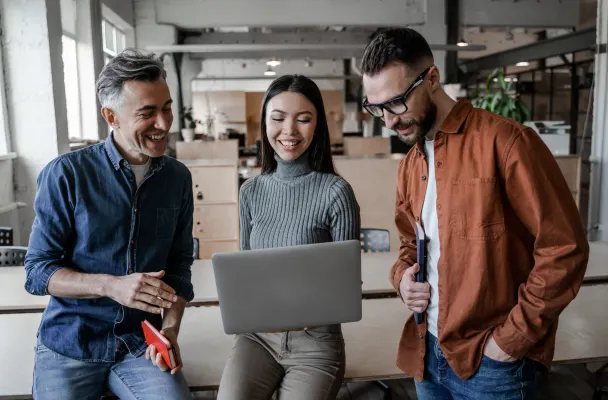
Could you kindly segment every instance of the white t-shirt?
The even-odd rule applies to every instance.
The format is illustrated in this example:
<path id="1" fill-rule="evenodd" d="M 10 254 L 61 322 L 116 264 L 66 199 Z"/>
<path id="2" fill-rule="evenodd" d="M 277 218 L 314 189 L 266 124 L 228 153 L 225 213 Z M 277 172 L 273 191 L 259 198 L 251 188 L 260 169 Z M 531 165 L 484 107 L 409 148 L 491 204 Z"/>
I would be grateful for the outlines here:
<path id="1" fill-rule="evenodd" d="M 437 195 L 435 173 L 434 148 L 434 141 L 426 140 L 424 144 L 428 168 L 427 187 L 421 215 L 423 227 L 427 240 L 426 245 L 427 251 L 426 268 L 427 280 L 431 288 L 431 296 L 427 312 L 427 327 L 429 332 L 436 337 L 438 336 L 437 322 L 438 318 L 439 295 L 438 290 L 438 263 L 440 255 L 440 247 L 438 223 L 438 219 L 436 209 Z"/>
<path id="2" fill-rule="evenodd" d="M 140 165 L 136 165 L 130 164 L 130 166 L 135 176 L 137 186 L 139 187 L 139 186 L 141 182 L 145 176 L 151 164 L 151 158 L 148 158 L 147 162 L 144 164 Z"/>

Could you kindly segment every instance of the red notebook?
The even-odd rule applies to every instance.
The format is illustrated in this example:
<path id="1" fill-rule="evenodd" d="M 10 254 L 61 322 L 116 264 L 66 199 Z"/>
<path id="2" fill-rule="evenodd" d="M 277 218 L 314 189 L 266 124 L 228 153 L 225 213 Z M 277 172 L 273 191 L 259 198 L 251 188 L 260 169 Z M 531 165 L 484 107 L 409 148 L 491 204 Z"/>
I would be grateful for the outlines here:
<path id="1" fill-rule="evenodd" d="M 145 320 L 141 322 L 145 337 L 145 341 L 148 346 L 152 345 L 155 347 L 157 352 L 161 353 L 163 359 L 169 368 L 172 369 L 176 368 L 177 358 L 175 351 L 168 339 L 164 336 L 148 321 Z"/>

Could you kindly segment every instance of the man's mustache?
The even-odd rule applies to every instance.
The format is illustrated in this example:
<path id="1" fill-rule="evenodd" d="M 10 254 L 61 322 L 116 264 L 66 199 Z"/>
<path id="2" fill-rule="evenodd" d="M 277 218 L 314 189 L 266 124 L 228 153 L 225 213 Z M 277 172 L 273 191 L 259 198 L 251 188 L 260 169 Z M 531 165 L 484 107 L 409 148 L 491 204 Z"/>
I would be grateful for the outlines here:
<path id="1" fill-rule="evenodd" d="M 409 119 L 402 121 L 401 121 L 396 125 L 392 128 L 395 130 L 404 130 L 410 127 L 411 125 L 418 124 L 418 123 L 419 122 L 412 118 L 409 118 Z"/>

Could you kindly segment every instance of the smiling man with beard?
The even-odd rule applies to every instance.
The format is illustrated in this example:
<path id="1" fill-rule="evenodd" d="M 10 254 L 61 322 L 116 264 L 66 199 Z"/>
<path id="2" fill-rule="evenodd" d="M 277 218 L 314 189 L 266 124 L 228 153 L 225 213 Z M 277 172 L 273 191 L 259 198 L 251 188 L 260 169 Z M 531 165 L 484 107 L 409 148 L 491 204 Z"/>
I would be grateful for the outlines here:
<path id="1" fill-rule="evenodd" d="M 35 353 L 33 396 L 37 399 L 99 399 L 108 388 L 122 399 L 183 399 L 192 398 L 181 371 L 182 365 L 177 339 L 185 304 L 194 297 L 191 281 L 193 200 L 191 174 L 185 166 L 174 159 L 164 156 L 167 146 L 167 133 L 172 123 L 171 99 L 162 62 L 157 57 L 126 49 L 103 68 L 97 83 L 97 92 L 105 119 L 113 130 L 105 142 L 63 155 L 50 162 L 40 174 L 34 208 L 36 212 L 25 263 L 27 277 L 24 288 L 33 295 L 51 295 L 40 325 Z M 171 342 L 176 352 L 176 367 L 170 370 L 154 347 L 145 345 L 141 322 L 148 319 Z"/>
<path id="2" fill-rule="evenodd" d="M 399 257 L 391 271 L 390 280 L 410 311 L 424 314 L 420 326 L 411 318 L 407 321 L 399 347 L 397 364 L 406 373 L 416 378 L 418 399 L 511 399 L 534 398 L 536 374 L 550 366 L 553 356 L 558 316 L 578 292 L 586 269 L 589 249 L 577 207 L 553 155 L 534 131 L 511 120 L 473 107 L 466 98 L 455 103 L 442 89 L 439 72 L 428 44 L 422 36 L 412 29 L 392 29 L 377 34 L 366 49 L 362 60 L 363 84 L 367 97 L 363 105 L 370 114 L 380 118 L 408 144 L 414 146 L 403 159 L 398 169 L 395 219 L 401 242 Z M 415 282 L 415 276 L 418 271 L 415 226 L 421 223 L 426 235 L 426 282 Z"/>

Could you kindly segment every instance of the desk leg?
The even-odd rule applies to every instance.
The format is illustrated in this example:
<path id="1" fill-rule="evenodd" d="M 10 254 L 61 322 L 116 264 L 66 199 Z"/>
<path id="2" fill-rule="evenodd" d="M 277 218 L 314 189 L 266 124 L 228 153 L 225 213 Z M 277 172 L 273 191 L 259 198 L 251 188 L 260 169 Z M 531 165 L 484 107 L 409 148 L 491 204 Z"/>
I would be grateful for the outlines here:
<path id="1" fill-rule="evenodd" d="M 390 389 L 384 382 L 380 381 L 374 381 L 374 384 L 380 388 L 383 391 L 385 400 L 391 400 L 392 398 L 391 392 Z"/>

